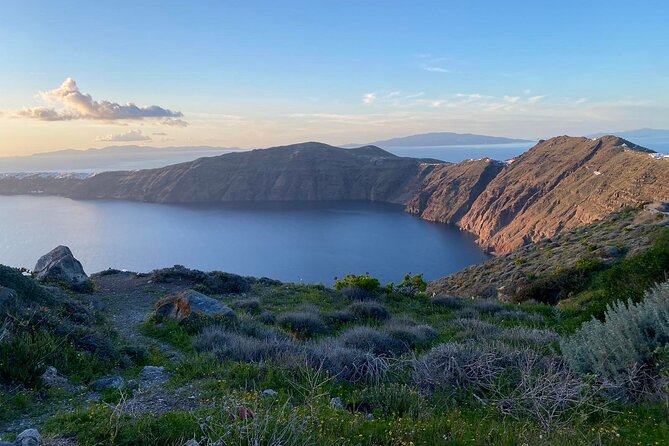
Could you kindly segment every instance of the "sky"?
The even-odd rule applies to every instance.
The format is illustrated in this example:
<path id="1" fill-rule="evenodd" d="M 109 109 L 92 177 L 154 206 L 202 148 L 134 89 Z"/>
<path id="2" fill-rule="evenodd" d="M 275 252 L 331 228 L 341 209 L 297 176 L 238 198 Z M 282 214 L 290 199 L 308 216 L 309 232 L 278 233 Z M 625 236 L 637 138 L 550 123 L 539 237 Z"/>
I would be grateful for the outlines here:
<path id="1" fill-rule="evenodd" d="M 565 134 L 579 135 L 644 127 L 669 128 L 669 1 L 562 1 L 558 2 L 457 0 L 428 1 L 316 0 L 196 1 L 116 1 L 112 2 L 0 0 L 0 156 L 116 145 L 262 147 L 314 140 L 335 144 L 362 142 L 433 131 L 467 132 L 533 139 Z"/>

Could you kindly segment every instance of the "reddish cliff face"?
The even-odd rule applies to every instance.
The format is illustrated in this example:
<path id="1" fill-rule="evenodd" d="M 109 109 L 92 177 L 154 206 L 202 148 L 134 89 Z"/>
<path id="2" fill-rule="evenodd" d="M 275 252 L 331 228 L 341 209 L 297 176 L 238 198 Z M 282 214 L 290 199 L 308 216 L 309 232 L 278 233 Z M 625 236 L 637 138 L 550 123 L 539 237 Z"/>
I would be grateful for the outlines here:
<path id="1" fill-rule="evenodd" d="M 623 207 L 651 201 L 669 201 L 669 159 L 653 157 L 652 153 L 620 138 L 609 136 L 594 140 L 564 136 L 543 141 L 504 167 L 496 168 L 492 162 L 484 160 L 437 167 L 425 180 L 422 187 L 408 204 L 407 210 L 427 219 L 455 224 L 479 237 L 478 242 L 483 248 L 496 253 L 507 253 L 529 242 L 534 242 L 572 228 L 598 220 Z"/>

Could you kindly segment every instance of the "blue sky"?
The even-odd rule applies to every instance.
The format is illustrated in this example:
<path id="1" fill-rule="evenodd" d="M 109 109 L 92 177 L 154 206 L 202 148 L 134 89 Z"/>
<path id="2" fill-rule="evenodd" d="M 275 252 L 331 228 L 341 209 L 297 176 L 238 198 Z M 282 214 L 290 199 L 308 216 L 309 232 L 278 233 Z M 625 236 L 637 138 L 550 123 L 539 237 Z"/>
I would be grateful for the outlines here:
<path id="1" fill-rule="evenodd" d="M 669 127 L 669 4 L 661 1 L 573 1 L 551 2 L 523 1 L 218 1 L 51 2 L 4 0 L 0 5 L 0 153 L 8 154 L 107 145 L 112 141 L 129 141 L 140 132 L 146 145 L 202 144 L 253 147 L 315 139 L 333 143 L 364 141 L 427 131 L 473 132 L 534 138 L 565 134 L 580 134 L 640 127 Z M 130 119 L 89 109 L 74 109 L 57 94 L 36 95 L 57 90 L 67 77 L 76 80 L 76 93 L 90 94 L 93 101 L 158 107 L 184 116 L 144 111 Z M 165 125 L 173 117 L 184 125 Z M 45 115 L 46 108 L 58 113 Z"/>

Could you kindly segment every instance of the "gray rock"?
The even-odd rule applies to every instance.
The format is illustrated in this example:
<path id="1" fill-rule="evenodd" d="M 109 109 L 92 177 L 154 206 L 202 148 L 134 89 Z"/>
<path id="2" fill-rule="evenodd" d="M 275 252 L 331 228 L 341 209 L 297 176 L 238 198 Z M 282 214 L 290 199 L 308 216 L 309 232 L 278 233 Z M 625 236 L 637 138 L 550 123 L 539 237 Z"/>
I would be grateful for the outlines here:
<path id="1" fill-rule="evenodd" d="M 113 377 L 102 378 L 95 381 L 91 383 L 91 388 L 96 391 L 101 392 L 110 389 L 116 389 L 120 390 L 124 388 L 125 384 L 124 378 L 119 376 L 111 376 Z"/>
<path id="2" fill-rule="evenodd" d="M 191 439 L 185 443 L 184 446 L 200 446 L 200 444 L 197 440 L 193 439 Z"/>
<path id="3" fill-rule="evenodd" d="M 46 387 L 55 388 L 60 388 L 67 389 L 71 387 L 66 377 L 60 375 L 55 367 L 49 366 L 41 377 L 42 381 Z"/>
<path id="4" fill-rule="evenodd" d="M 63 283 L 75 290 L 82 291 L 88 291 L 93 287 L 81 264 L 73 255 L 69 248 L 65 246 L 58 246 L 53 250 L 41 257 L 38 261 L 34 269 L 37 279 L 41 281 L 54 281 Z"/>
<path id="5" fill-rule="evenodd" d="M 167 381 L 168 375 L 165 371 L 164 367 L 160 366 L 145 366 L 140 373 L 140 377 L 142 381 L 147 381 L 151 383 L 162 383 Z"/>
<path id="6" fill-rule="evenodd" d="M 339 409 L 343 409 L 344 407 L 344 405 L 340 397 L 335 397 L 330 399 L 330 405 L 332 408 Z"/>
<path id="7" fill-rule="evenodd" d="M 272 389 L 266 389 L 262 392 L 263 396 L 274 396 L 278 394 L 279 393 Z"/>
<path id="8" fill-rule="evenodd" d="M 18 297 L 15 291 L 9 288 L 4 287 L 0 285 L 0 308 L 10 306 L 16 302 Z"/>
<path id="9" fill-rule="evenodd" d="M 220 317 L 236 319 L 236 316 L 233 310 L 221 302 L 196 291 L 192 290 L 185 290 L 162 299 L 156 303 L 156 316 L 160 318 L 166 318 L 181 321 L 193 315 L 212 317 Z"/>
<path id="10" fill-rule="evenodd" d="M 16 438 L 14 442 L 14 446 L 42 446 L 42 439 L 39 433 L 36 429 L 29 429 L 20 433 Z"/>
<path id="11" fill-rule="evenodd" d="M 371 413 L 369 413 L 365 415 L 365 419 L 368 420 L 374 420 L 374 415 Z"/>

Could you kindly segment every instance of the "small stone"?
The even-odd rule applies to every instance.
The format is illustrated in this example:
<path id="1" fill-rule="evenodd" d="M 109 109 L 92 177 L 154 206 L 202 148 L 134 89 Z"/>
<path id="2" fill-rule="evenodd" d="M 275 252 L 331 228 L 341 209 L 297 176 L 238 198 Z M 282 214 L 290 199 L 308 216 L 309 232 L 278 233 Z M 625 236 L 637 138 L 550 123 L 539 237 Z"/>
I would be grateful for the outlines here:
<path id="1" fill-rule="evenodd" d="M 163 366 L 145 366 L 140 373 L 140 377 L 142 380 L 156 382 L 162 382 L 166 381 L 168 377 Z"/>
<path id="2" fill-rule="evenodd" d="M 272 389 L 266 389 L 261 393 L 265 396 L 274 396 L 278 394 L 276 393 L 279 393 Z"/>
<path id="3" fill-rule="evenodd" d="M 365 419 L 368 420 L 374 420 L 374 415 L 370 413 L 369 413 L 365 415 Z"/>
<path id="4" fill-rule="evenodd" d="M 340 397 L 335 397 L 330 399 L 330 407 L 337 409 L 343 409 L 344 407 L 344 405 Z"/>
<path id="5" fill-rule="evenodd" d="M 119 390 L 123 389 L 125 385 L 125 381 L 123 377 L 117 376 L 111 376 L 113 377 L 102 378 L 95 381 L 91 383 L 91 387 L 96 391 L 104 391 L 110 389 L 115 389 Z"/>
<path id="6" fill-rule="evenodd" d="M 42 439 L 39 433 L 36 429 L 29 429 L 20 433 L 16 438 L 14 442 L 14 446 L 42 446 Z"/>
<path id="7" fill-rule="evenodd" d="M 200 446 L 200 444 L 197 440 L 193 439 L 191 439 L 185 443 L 184 446 Z"/>

